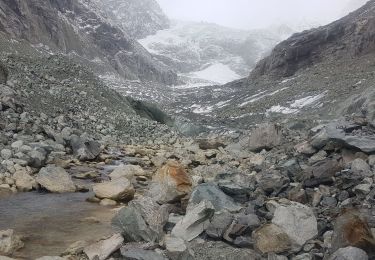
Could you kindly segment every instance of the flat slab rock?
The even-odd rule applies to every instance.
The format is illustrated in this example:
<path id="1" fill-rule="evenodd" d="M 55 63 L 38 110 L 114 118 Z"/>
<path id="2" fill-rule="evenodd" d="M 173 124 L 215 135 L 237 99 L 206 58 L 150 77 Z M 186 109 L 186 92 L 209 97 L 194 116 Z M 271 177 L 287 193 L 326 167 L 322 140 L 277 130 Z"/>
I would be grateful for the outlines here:
<path id="1" fill-rule="evenodd" d="M 119 249 L 120 249 L 124 241 L 124 239 L 121 234 L 114 234 L 113 236 L 107 239 L 99 241 L 98 242 L 88 246 L 84 248 L 84 253 L 88 256 L 89 260 L 103 260 L 107 259 L 110 255 Z"/>
<path id="2" fill-rule="evenodd" d="M 76 188 L 69 174 L 63 168 L 55 166 L 56 165 L 48 165 L 48 166 L 41 169 L 37 175 L 36 180 L 36 182 L 46 189 L 51 192 L 60 193 L 71 192 L 75 192 Z"/>

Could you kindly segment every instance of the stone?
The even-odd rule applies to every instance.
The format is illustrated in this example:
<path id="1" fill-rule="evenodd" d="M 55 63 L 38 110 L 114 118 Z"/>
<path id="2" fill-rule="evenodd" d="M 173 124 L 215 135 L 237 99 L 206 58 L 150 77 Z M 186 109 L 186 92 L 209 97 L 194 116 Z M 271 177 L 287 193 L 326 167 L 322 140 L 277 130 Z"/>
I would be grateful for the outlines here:
<path id="1" fill-rule="evenodd" d="M 249 149 L 252 151 L 257 152 L 266 149 L 268 150 L 273 148 L 276 146 L 280 145 L 282 140 L 282 135 L 281 128 L 278 126 L 274 124 L 270 124 L 266 123 L 268 124 L 263 124 L 258 126 L 252 133 L 249 139 Z"/>
<path id="2" fill-rule="evenodd" d="M 135 248 L 135 249 L 126 250 L 122 250 L 121 253 L 125 258 L 125 259 L 134 260 L 168 260 L 167 258 L 156 252 L 151 250 L 147 250 Z"/>
<path id="3" fill-rule="evenodd" d="M 361 249 L 354 247 L 344 247 L 346 248 L 341 248 L 337 250 L 334 254 L 329 257 L 328 260 L 367 260 L 369 259 L 367 253 Z"/>
<path id="4" fill-rule="evenodd" d="M 45 165 L 47 158 L 47 153 L 44 149 L 40 148 L 39 149 L 28 152 L 28 156 L 30 157 L 30 161 L 29 165 L 32 167 L 37 168 L 43 167 L 41 166 Z"/>
<path id="5" fill-rule="evenodd" d="M 128 206 L 121 209 L 112 220 L 113 226 L 121 232 L 127 242 L 140 242 L 144 241 L 149 242 L 160 242 L 164 236 L 163 227 L 167 223 L 169 215 L 168 208 L 165 206 L 160 206 L 150 198 L 146 197 L 141 197 L 130 202 Z"/>
<path id="6" fill-rule="evenodd" d="M 100 205 L 105 206 L 116 206 L 117 204 L 117 202 L 113 200 L 109 199 L 103 199 L 100 201 Z"/>
<path id="7" fill-rule="evenodd" d="M 240 248 L 253 248 L 255 243 L 253 239 L 251 237 L 239 236 L 233 240 L 233 245 Z"/>
<path id="8" fill-rule="evenodd" d="M 303 142 L 303 143 L 298 144 L 294 147 L 297 152 L 306 155 L 312 155 L 316 153 L 318 151 L 307 142 Z"/>
<path id="9" fill-rule="evenodd" d="M 212 218 L 215 212 L 215 208 L 210 201 L 203 200 L 200 203 L 188 208 L 187 212 L 183 219 L 177 223 L 175 227 L 172 230 L 171 235 L 182 239 L 186 241 L 190 241 L 199 236 L 202 232 L 206 230 L 209 225 Z"/>
<path id="10" fill-rule="evenodd" d="M 324 185 L 329 185 L 333 183 L 333 178 L 338 171 L 339 173 L 342 169 L 342 165 L 341 167 L 340 163 L 335 160 L 329 159 L 325 159 L 327 160 L 321 161 L 308 168 L 303 175 L 303 183 L 304 187 L 311 188 L 316 187 L 323 184 Z"/>
<path id="11" fill-rule="evenodd" d="M 100 143 L 97 142 L 89 139 L 85 137 L 79 137 L 75 135 L 72 135 L 70 139 L 70 145 L 74 154 L 80 161 L 93 160 L 97 158 L 101 152 L 101 147 Z"/>
<path id="12" fill-rule="evenodd" d="M 11 148 L 15 151 L 19 151 L 20 149 L 24 144 L 25 143 L 21 140 L 17 140 L 19 141 L 16 141 L 11 144 Z"/>
<path id="13" fill-rule="evenodd" d="M 305 244 L 308 240 L 312 239 L 318 235 L 317 220 L 313 213 L 312 209 L 302 204 L 292 201 L 290 205 L 280 205 L 276 208 L 272 222 L 283 230 L 296 245 L 301 246 Z"/>
<path id="14" fill-rule="evenodd" d="M 313 157 L 310 157 L 308 161 L 310 165 L 314 164 L 320 161 L 323 161 L 327 156 L 327 152 L 323 150 L 320 151 L 312 156 Z"/>
<path id="15" fill-rule="evenodd" d="M 198 185 L 191 194 L 189 201 L 188 208 L 198 204 L 204 200 L 211 202 L 216 212 L 217 211 L 221 211 L 226 210 L 230 212 L 238 212 L 241 208 L 241 206 L 237 205 L 232 198 L 228 196 L 214 184 L 210 183 L 206 183 Z"/>
<path id="16" fill-rule="evenodd" d="M 375 255 L 375 240 L 368 223 L 364 217 L 361 213 L 353 209 L 351 209 L 341 214 L 334 222 L 334 227 L 332 239 L 332 250 L 335 251 L 341 248 L 350 246 L 359 248 L 364 250 L 370 255 Z"/>
<path id="17" fill-rule="evenodd" d="M 289 178 L 285 177 L 286 176 L 281 175 L 279 171 L 268 171 L 266 172 L 260 172 L 262 173 L 256 175 L 256 180 L 258 184 L 258 187 L 262 188 L 267 194 L 271 195 L 276 195 L 284 188 L 288 186 L 290 182 Z"/>
<path id="18" fill-rule="evenodd" d="M 366 195 L 370 193 L 371 191 L 372 185 L 370 184 L 360 184 L 358 185 L 353 188 L 353 192 L 358 195 L 360 196 L 362 195 Z"/>
<path id="19" fill-rule="evenodd" d="M 290 239 L 286 233 L 282 229 L 277 226 L 273 224 L 267 224 L 256 230 L 254 234 L 255 245 L 258 250 L 264 254 L 267 253 L 282 253 L 287 251 L 291 249 L 291 243 Z"/>
<path id="20" fill-rule="evenodd" d="M 144 175 L 144 171 L 140 166 L 136 165 L 123 165 L 116 167 L 109 175 L 109 176 L 112 180 L 121 178 L 125 178 L 131 181 L 134 176 L 140 176 Z"/>
<path id="21" fill-rule="evenodd" d="M 119 249 L 122 245 L 124 241 L 124 238 L 120 235 L 122 234 L 114 234 L 114 235 L 107 239 L 103 240 L 101 240 L 95 243 L 84 248 L 84 252 L 90 260 L 105 260 L 113 253 Z"/>
<path id="22" fill-rule="evenodd" d="M 149 196 L 154 198 L 159 204 L 171 203 L 175 202 L 186 196 L 187 194 L 191 192 L 192 187 L 192 183 L 190 178 L 186 172 L 182 165 L 174 161 L 168 161 L 166 165 L 159 169 L 155 176 L 153 178 L 153 182 L 150 188 L 149 192 Z"/>
<path id="23" fill-rule="evenodd" d="M 134 198 L 135 190 L 133 186 L 128 179 L 124 178 L 119 178 L 121 179 L 110 180 L 112 181 L 100 183 L 93 186 L 93 190 L 95 194 L 95 196 L 101 199 L 110 199 L 116 201 L 128 202 Z"/>
<path id="24" fill-rule="evenodd" d="M 16 259 L 4 256 L 0 256 L 0 260 L 16 260 Z"/>
<path id="25" fill-rule="evenodd" d="M 57 256 L 45 256 L 41 257 L 36 259 L 37 260 L 66 260 L 65 258 Z"/>
<path id="26" fill-rule="evenodd" d="M 168 235 L 168 236 L 165 237 L 165 245 L 167 253 L 167 256 L 172 260 L 178 260 L 182 259 L 186 260 L 190 259 L 193 260 L 194 258 L 191 253 L 184 240 L 180 238 L 174 237 Z"/>
<path id="27" fill-rule="evenodd" d="M 10 230 L 4 230 L 0 231 L 0 254 L 9 255 L 13 254 L 24 246 L 24 244 L 21 240 L 21 238 L 17 235 L 16 235 L 12 229 L 8 229 Z"/>
<path id="28" fill-rule="evenodd" d="M 16 186 L 19 191 L 29 191 L 33 189 L 37 188 L 37 184 L 34 178 L 28 173 L 26 168 L 20 167 L 19 167 L 13 175 L 13 178 L 15 181 Z"/>
<path id="29" fill-rule="evenodd" d="M 12 150 L 8 149 L 3 149 L 2 151 L 1 149 L 0 155 L 1 153 L 1 157 L 5 160 L 9 160 L 8 159 L 12 158 L 13 154 Z"/>
<path id="30" fill-rule="evenodd" d="M 42 186 L 44 188 L 51 192 L 57 193 L 74 192 L 76 191 L 76 188 L 70 176 L 63 168 L 55 166 L 56 165 L 49 165 L 46 167 L 42 168 L 39 172 L 36 177 L 36 182 Z"/>
<path id="31" fill-rule="evenodd" d="M 373 173 L 372 173 L 369 165 L 363 160 L 358 158 L 359 159 L 355 159 L 351 164 L 351 169 L 353 173 L 366 177 L 373 176 Z"/>
<path id="32" fill-rule="evenodd" d="M 368 158 L 368 162 L 370 166 L 375 166 L 375 155 L 370 155 Z"/>
<path id="33" fill-rule="evenodd" d="M 230 213 L 226 211 L 222 211 L 220 212 L 216 212 L 213 217 L 210 223 L 205 232 L 210 237 L 214 239 L 220 239 L 223 237 L 224 233 L 231 224 L 233 221 L 233 215 Z"/>
<path id="34" fill-rule="evenodd" d="M 288 257 L 282 255 L 278 255 L 274 253 L 269 253 L 267 259 L 268 260 L 288 260 Z"/>
<path id="35" fill-rule="evenodd" d="M 62 255 L 76 255 L 84 253 L 84 248 L 88 246 L 88 243 L 85 241 L 77 241 L 72 244 L 64 251 Z"/>
<path id="36" fill-rule="evenodd" d="M 313 258 L 311 254 L 307 253 L 302 253 L 304 254 L 297 255 L 291 258 L 293 259 L 290 260 L 313 260 Z"/>

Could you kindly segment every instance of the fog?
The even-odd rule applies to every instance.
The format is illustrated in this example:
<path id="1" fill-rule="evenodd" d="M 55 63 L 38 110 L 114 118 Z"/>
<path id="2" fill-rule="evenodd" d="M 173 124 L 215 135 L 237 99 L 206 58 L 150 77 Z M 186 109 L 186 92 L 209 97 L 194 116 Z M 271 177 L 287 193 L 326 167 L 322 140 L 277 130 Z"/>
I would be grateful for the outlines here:
<path id="1" fill-rule="evenodd" d="M 230 27 L 245 29 L 263 28 L 280 24 L 286 24 L 295 28 L 302 28 L 325 24 L 335 20 L 364 4 L 367 0 L 157 0 L 165 12 L 170 18 L 182 20 L 211 22 Z"/>

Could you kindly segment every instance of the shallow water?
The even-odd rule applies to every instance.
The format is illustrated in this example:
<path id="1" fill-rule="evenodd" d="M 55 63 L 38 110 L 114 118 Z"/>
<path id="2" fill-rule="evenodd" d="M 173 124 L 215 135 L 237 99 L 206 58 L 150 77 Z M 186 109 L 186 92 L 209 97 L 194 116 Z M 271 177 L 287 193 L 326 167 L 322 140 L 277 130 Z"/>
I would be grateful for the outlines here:
<path id="1" fill-rule="evenodd" d="M 110 225 L 110 220 L 114 214 L 114 210 L 97 204 L 86 202 L 85 199 L 94 195 L 90 193 L 52 194 L 48 193 L 28 192 L 30 193 L 20 193 L 8 195 L 1 195 L 0 200 L 0 230 L 9 229 L 14 229 L 17 234 L 24 236 L 25 247 L 13 256 L 23 259 L 34 259 L 41 256 L 50 255 L 60 255 L 68 246 L 77 241 L 82 240 L 94 242 L 104 236 L 109 235 L 113 232 Z M 94 217 L 100 221 L 99 223 L 91 222 L 83 219 L 88 217 Z"/>

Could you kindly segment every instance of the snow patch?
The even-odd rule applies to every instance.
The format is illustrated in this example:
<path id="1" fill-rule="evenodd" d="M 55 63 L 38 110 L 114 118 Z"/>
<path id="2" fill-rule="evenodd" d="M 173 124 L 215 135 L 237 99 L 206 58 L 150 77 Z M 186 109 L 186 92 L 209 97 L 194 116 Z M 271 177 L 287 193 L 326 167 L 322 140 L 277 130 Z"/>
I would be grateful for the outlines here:
<path id="1" fill-rule="evenodd" d="M 191 73 L 191 77 L 197 78 L 217 83 L 222 84 L 224 84 L 241 78 L 242 77 L 235 72 L 227 65 L 220 63 L 215 63 L 204 69 L 203 70 Z"/>

